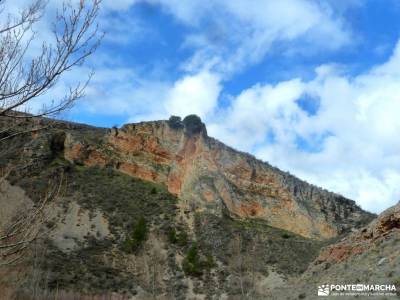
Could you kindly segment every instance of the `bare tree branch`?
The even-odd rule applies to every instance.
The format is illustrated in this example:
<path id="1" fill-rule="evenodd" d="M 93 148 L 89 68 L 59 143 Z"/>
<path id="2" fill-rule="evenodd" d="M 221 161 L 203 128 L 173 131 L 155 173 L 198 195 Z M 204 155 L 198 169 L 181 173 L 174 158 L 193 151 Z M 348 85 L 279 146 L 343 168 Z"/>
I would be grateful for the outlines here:
<path id="1" fill-rule="evenodd" d="M 39 21 L 45 8 L 45 2 L 41 0 L 36 0 L 26 9 L 21 12 L 19 17 L 7 22 L 4 28 L 0 28 L 0 116 L 21 117 L 13 111 L 20 111 L 26 109 L 35 101 L 52 89 L 58 82 L 61 76 L 75 67 L 81 66 L 84 62 L 98 47 L 102 37 L 95 22 L 98 15 L 100 0 L 82 0 L 76 7 L 69 2 L 65 2 L 57 13 L 53 26 L 52 31 L 55 42 L 52 44 L 47 41 L 42 42 L 41 52 L 35 57 L 28 60 L 28 53 L 31 45 L 37 38 L 34 28 L 34 24 Z M 45 116 L 54 115 L 71 107 L 73 103 L 84 95 L 84 91 L 92 75 L 91 72 L 84 83 L 78 83 L 75 87 L 71 87 L 64 97 L 46 103 L 40 112 L 35 112 L 33 116 Z M 2 0 L 0 6 L 7 2 Z"/>
<path id="2" fill-rule="evenodd" d="M 56 14 L 51 31 L 53 39 L 40 40 L 39 34 L 35 30 L 35 25 L 43 18 L 46 8 L 47 0 L 32 0 L 30 5 L 23 9 L 16 15 L 6 13 L 7 4 L 13 0 L 0 0 L 0 144 L 0 158 L 2 162 L 0 178 L 0 187 L 18 165 L 18 171 L 36 163 L 36 158 L 25 161 L 23 155 L 18 154 L 30 143 L 31 139 L 28 134 L 48 129 L 51 122 L 42 123 L 39 118 L 55 115 L 69 108 L 84 95 L 85 90 L 93 74 L 89 72 L 86 79 L 70 87 L 62 97 L 48 101 L 43 101 L 43 96 L 50 92 L 67 72 L 82 65 L 85 61 L 98 47 L 103 35 L 99 31 L 96 21 L 101 0 L 82 0 L 75 4 L 67 0 Z M 44 223 L 47 219 L 46 210 L 50 203 L 60 196 L 61 188 L 65 181 L 62 175 L 58 182 L 49 183 L 48 190 L 39 202 L 31 208 L 25 208 L 19 212 L 19 216 L 0 233 L 0 266 L 7 266 L 15 264 L 24 258 L 26 252 L 42 232 Z M 43 102 L 41 110 L 35 110 L 30 115 L 26 113 L 30 106 Z M 32 45 L 40 45 L 39 53 L 32 57 Z M 11 164 L 8 160 L 9 154 L 15 150 L 16 160 Z M 21 143 L 12 143 L 18 136 L 24 136 Z M 14 150 L 15 145 L 20 148 Z"/>
<path id="3" fill-rule="evenodd" d="M 27 8 L 20 12 L 19 18 L 9 16 L 7 21 L 0 29 L 0 34 L 9 31 L 16 29 L 18 27 L 24 26 L 31 23 L 34 23 L 40 19 L 45 5 L 45 1 L 41 0 L 37 0 L 32 3 Z M 0 15 L 3 11 L 1 6 L 5 4 L 5 0 L 0 0 Z"/>
<path id="4" fill-rule="evenodd" d="M 0 236 L 0 266 L 7 266 L 20 260 L 23 256 L 24 252 L 28 249 L 29 245 L 37 239 L 41 231 L 42 225 L 47 221 L 48 217 L 45 210 L 49 202 L 54 201 L 57 197 L 61 196 L 61 189 L 65 182 L 63 175 L 62 173 L 61 176 L 58 180 L 58 184 L 47 192 L 43 197 L 39 204 L 29 209 L 21 211 L 19 218 L 9 225 Z"/>

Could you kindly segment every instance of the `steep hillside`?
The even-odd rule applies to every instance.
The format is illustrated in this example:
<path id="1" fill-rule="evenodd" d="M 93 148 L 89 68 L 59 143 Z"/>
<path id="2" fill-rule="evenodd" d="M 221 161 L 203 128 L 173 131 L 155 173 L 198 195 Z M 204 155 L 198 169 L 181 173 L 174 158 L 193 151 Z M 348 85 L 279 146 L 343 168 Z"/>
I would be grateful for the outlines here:
<path id="1" fill-rule="evenodd" d="M 76 166 L 56 157 L 47 168 L 18 180 L 13 178 L 21 187 L 6 185 L 3 190 L 11 190 L 27 203 L 38 203 L 44 186 L 62 170 L 68 185 L 62 196 L 54 201 L 37 239 L 26 256 L 17 263 L 18 275 L 13 268 L 0 268 L 1 277 L 0 286 L 3 290 L 12 289 L 15 298 L 4 299 L 54 299 L 56 293 L 62 299 L 105 299 L 113 294 L 116 299 L 240 299 L 245 296 L 257 299 L 273 287 L 284 284 L 287 278 L 300 275 L 316 256 L 323 243 L 305 238 L 293 233 L 271 227 L 264 220 L 237 220 L 227 216 L 220 217 L 208 212 L 182 212 L 179 206 L 179 199 L 167 192 L 162 185 L 142 181 L 106 168 Z M 11 198 L 0 197 L 0 205 L 7 203 Z"/>
<path id="2" fill-rule="evenodd" d="M 319 255 L 302 276 L 291 281 L 286 288 L 280 288 L 274 290 L 267 296 L 272 299 L 298 299 L 300 294 L 302 298 L 311 299 L 318 299 L 317 292 L 317 287 L 321 285 L 337 285 L 350 284 L 383 285 L 395 286 L 396 291 L 386 290 L 380 292 L 387 293 L 386 297 L 377 293 L 375 297 L 362 294 L 357 298 L 376 299 L 397 299 L 400 295 L 400 203 L 395 206 L 385 211 L 375 220 L 367 226 L 360 229 L 336 243 L 322 249 Z M 341 296 L 340 299 L 354 299 L 354 296 Z M 373 295 L 377 291 L 368 292 Z M 337 292 L 334 289 L 331 293 Z M 363 293 L 369 293 L 364 290 Z"/>
<path id="3" fill-rule="evenodd" d="M 333 242 L 327 238 L 336 237 L 371 220 L 373 215 L 363 211 L 352 201 L 310 185 L 251 156 L 234 150 L 207 136 L 205 127 L 198 118 L 192 116 L 182 121 L 176 117 L 169 120 L 126 125 L 120 129 L 106 129 L 65 122 L 42 119 L 22 123 L 13 129 L 23 130 L 35 126 L 45 129 L 16 136 L 0 146 L 0 165 L 2 174 L 0 204 L 5 209 L 1 212 L 0 232 L 9 232 L 27 210 L 44 206 L 43 216 L 32 224 L 35 238 L 23 250 L 24 255 L 8 266 L 0 266 L 0 286 L 6 299 L 124 299 L 264 299 L 267 293 L 302 274 L 317 256 L 321 247 Z M 0 119 L 1 138 L 13 135 L 9 120 Z M 55 191 L 58 195 L 44 204 L 43 199 Z"/>
<path id="4" fill-rule="evenodd" d="M 160 121 L 126 125 L 119 129 L 115 128 L 104 134 L 98 142 L 94 143 L 88 139 L 91 135 L 84 135 L 80 132 L 69 132 L 65 134 L 64 147 L 64 157 L 71 162 L 91 166 L 110 167 L 130 175 L 165 185 L 169 191 L 184 200 L 188 209 L 213 211 L 217 215 L 227 213 L 234 217 L 263 219 L 272 226 L 291 231 L 306 237 L 319 238 L 332 238 L 355 226 L 359 226 L 371 219 L 371 214 L 362 211 L 353 201 L 311 185 L 256 159 L 250 155 L 233 150 L 220 142 L 207 136 L 206 128 L 196 116 L 189 116 L 183 122 L 178 118 L 172 118 L 168 121 Z"/>

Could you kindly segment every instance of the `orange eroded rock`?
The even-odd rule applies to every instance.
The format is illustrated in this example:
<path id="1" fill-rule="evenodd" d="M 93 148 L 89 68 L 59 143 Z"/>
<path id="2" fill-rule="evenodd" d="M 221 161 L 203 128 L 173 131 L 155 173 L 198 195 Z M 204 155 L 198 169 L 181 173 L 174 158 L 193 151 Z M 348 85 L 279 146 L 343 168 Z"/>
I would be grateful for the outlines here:
<path id="1" fill-rule="evenodd" d="M 96 145 L 90 145 L 76 137 L 68 136 L 65 142 L 64 157 L 69 160 L 82 163 L 89 166 L 112 166 L 124 173 L 147 180 L 164 184 L 170 192 L 177 195 L 188 203 L 195 201 L 197 206 L 214 206 L 226 209 L 232 216 L 240 218 L 258 218 L 263 219 L 273 226 L 288 230 L 306 236 L 320 239 L 334 237 L 352 223 L 347 220 L 352 217 L 356 221 L 363 211 L 350 201 L 340 196 L 321 190 L 254 158 L 247 154 L 236 151 L 207 136 L 205 127 L 199 131 L 187 131 L 185 127 L 171 128 L 166 120 L 126 125 L 119 129 L 114 128 L 107 133 L 102 140 L 106 142 Z"/>

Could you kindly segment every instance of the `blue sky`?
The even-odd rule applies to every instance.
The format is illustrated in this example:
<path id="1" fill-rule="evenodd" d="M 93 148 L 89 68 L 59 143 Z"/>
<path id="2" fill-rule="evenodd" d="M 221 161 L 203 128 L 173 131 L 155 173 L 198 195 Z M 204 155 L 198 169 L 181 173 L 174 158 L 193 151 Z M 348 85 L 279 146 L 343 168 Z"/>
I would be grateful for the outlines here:
<path id="1" fill-rule="evenodd" d="M 193 113 L 202 117 L 211 135 L 240 150 L 246 151 L 310 182 L 352 198 L 365 209 L 379 212 L 400 200 L 400 143 L 398 137 L 400 126 L 400 1 L 394 0 L 209 0 L 104 0 L 99 22 L 106 35 L 101 46 L 85 65 L 66 76 L 54 94 L 61 93 L 66 86 L 82 78 L 92 68 L 96 72 L 84 99 L 63 117 L 71 120 L 106 127 L 145 120 L 166 119 L 172 114 L 182 116 Z M 49 6 L 56 7 L 58 1 L 52 1 Z"/>

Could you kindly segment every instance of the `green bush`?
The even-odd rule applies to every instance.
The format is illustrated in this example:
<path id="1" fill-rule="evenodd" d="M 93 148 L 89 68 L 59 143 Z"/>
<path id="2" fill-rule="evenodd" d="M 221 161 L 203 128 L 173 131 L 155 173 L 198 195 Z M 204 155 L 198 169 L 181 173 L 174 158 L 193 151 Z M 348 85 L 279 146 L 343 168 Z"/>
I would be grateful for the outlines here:
<path id="1" fill-rule="evenodd" d="M 197 244 L 195 243 L 194 242 L 187 253 L 182 266 L 185 273 L 189 275 L 196 276 L 201 276 L 203 272 L 202 271 L 202 265 L 200 261 Z"/>
<path id="2" fill-rule="evenodd" d="M 182 247 L 186 247 L 188 244 L 189 240 L 188 235 L 186 231 L 183 230 L 181 231 L 177 234 L 177 244 Z"/>
<path id="3" fill-rule="evenodd" d="M 133 228 L 130 235 L 127 237 L 123 244 L 123 250 L 126 252 L 131 253 L 137 251 L 146 239 L 147 237 L 147 226 L 146 221 L 144 217 L 140 217 L 140 218 L 136 224 Z"/>
<path id="4" fill-rule="evenodd" d="M 170 227 L 167 232 L 168 240 L 173 244 L 175 244 L 182 248 L 186 248 L 187 247 L 189 242 L 189 238 L 187 233 L 183 228 L 178 226 L 177 228 L 173 227 Z"/>
<path id="5" fill-rule="evenodd" d="M 178 129 L 183 128 L 183 124 L 181 118 L 178 116 L 171 116 L 168 121 L 168 125 L 172 128 L 174 129 Z"/>
<path id="6" fill-rule="evenodd" d="M 185 126 L 187 133 L 192 134 L 199 133 L 204 129 L 204 125 L 201 120 L 197 115 L 188 115 L 188 116 L 184 118 L 183 122 Z"/>
<path id="7" fill-rule="evenodd" d="M 175 228 L 171 228 L 169 232 L 168 233 L 168 238 L 170 242 L 174 244 L 178 242 L 178 240 Z"/>

